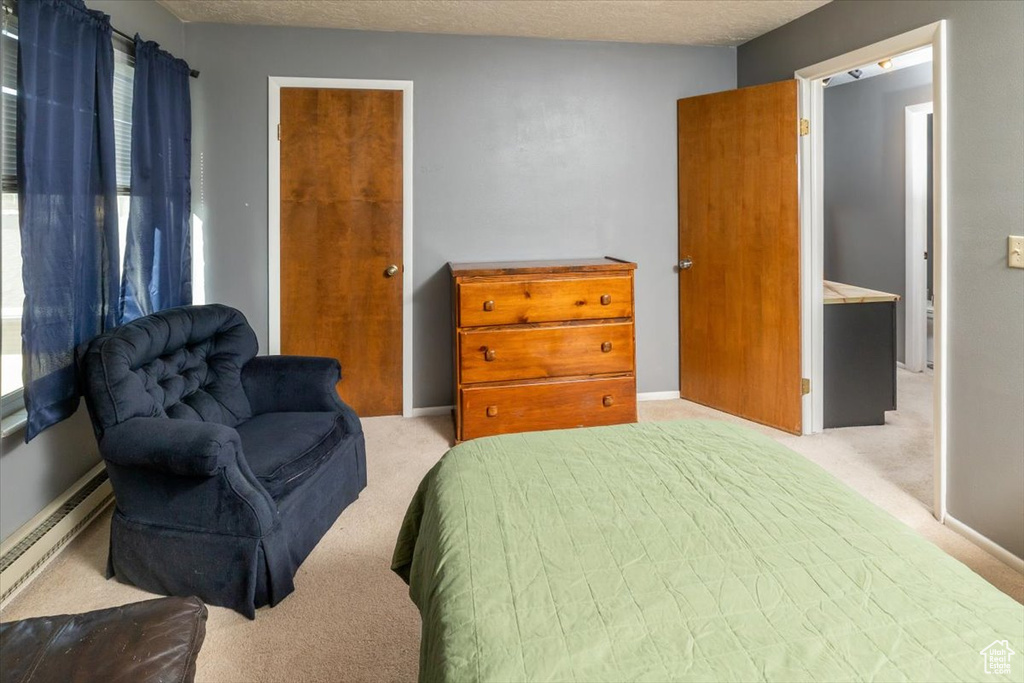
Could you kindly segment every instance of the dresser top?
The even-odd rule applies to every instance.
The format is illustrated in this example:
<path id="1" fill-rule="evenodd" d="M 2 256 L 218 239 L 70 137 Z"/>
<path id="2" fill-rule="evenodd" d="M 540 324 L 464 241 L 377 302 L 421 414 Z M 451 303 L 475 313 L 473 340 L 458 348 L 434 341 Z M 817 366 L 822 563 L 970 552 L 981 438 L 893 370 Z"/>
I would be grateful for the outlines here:
<path id="1" fill-rule="evenodd" d="M 588 272 L 627 271 L 636 269 L 637 264 L 609 257 L 604 258 L 549 260 L 449 263 L 449 268 L 453 276 L 501 275 L 506 274 L 532 274 Z"/>

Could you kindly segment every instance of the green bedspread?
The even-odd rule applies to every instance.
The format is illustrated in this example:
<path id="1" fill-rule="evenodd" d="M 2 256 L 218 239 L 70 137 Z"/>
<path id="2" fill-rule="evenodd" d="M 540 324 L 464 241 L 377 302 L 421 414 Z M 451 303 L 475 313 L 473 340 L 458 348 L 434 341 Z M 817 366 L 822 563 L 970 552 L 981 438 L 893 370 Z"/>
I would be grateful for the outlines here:
<path id="1" fill-rule="evenodd" d="M 454 448 L 427 474 L 410 506 L 395 550 L 393 569 L 410 583 L 410 594 L 423 616 L 420 677 L 424 681 L 848 681 L 1024 680 L 1024 608 L 945 553 L 799 455 L 753 431 L 720 422 L 688 421 L 511 435 L 470 441 Z M 985 674 L 983 647 L 1004 640 L 1013 651 L 1010 675 Z"/>

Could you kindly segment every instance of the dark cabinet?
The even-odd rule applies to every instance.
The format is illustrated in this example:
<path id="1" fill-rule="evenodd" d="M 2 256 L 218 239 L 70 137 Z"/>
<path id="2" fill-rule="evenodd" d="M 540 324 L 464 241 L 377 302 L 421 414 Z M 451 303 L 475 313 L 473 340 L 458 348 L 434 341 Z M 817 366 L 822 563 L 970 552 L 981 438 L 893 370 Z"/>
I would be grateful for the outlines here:
<path id="1" fill-rule="evenodd" d="M 824 428 L 875 425 L 885 424 L 885 411 L 895 410 L 897 406 L 896 381 L 896 305 L 899 296 L 873 291 L 874 296 L 835 297 L 830 302 L 828 282 L 824 309 L 823 404 L 823 424 Z"/>

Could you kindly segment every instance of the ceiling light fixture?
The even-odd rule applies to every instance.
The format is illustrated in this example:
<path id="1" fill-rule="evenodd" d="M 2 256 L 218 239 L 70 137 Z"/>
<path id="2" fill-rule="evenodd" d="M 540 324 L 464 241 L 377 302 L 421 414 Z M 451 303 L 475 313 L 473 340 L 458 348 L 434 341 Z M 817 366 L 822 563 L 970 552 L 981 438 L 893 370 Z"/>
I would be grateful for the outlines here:
<path id="1" fill-rule="evenodd" d="M 855 79 L 859 79 L 862 75 L 863 71 L 859 69 L 856 69 L 849 71 L 848 74 Z"/>
<path id="2" fill-rule="evenodd" d="M 884 69 L 888 69 L 892 68 L 893 64 L 891 59 L 888 58 L 878 62 L 878 66 Z"/>

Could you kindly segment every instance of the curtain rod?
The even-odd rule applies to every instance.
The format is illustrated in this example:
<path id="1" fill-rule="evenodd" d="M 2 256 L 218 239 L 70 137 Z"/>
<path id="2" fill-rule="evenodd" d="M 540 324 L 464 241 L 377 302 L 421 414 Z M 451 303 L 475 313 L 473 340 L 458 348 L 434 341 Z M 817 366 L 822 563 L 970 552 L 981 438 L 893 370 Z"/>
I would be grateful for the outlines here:
<path id="1" fill-rule="evenodd" d="M 126 43 L 134 48 L 134 38 L 112 26 L 111 29 L 114 34 L 125 41 Z M 200 72 L 195 69 L 190 69 L 190 77 L 198 79 Z"/>
<path id="2" fill-rule="evenodd" d="M 134 47 L 134 38 L 116 28 L 111 25 L 111 29 L 114 34 L 125 41 L 130 46 Z M 8 13 L 15 14 L 15 7 L 18 0 L 3 0 L 3 10 Z M 190 69 L 190 76 L 193 78 L 198 78 L 200 73 L 197 69 Z"/>

